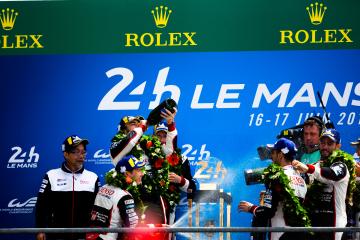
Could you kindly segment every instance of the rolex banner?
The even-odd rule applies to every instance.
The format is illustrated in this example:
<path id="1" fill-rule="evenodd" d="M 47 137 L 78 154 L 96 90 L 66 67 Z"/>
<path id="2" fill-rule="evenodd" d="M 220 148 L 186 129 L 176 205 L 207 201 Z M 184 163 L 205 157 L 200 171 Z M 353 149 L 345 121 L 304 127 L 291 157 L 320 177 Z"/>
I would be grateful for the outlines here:
<path id="1" fill-rule="evenodd" d="M 0 90 L 2 138 L 0 147 L 2 194 L 0 201 L 0 228 L 34 227 L 34 208 L 42 178 L 48 170 L 59 167 L 63 160 L 61 144 L 67 135 L 76 134 L 89 140 L 86 168 L 97 173 L 104 185 L 104 174 L 113 167 L 109 155 L 110 140 L 117 130 L 121 117 L 125 115 L 141 115 L 145 117 L 166 98 L 173 98 L 178 104 L 178 113 L 175 119 L 178 132 L 178 145 L 182 150 L 182 155 L 188 159 L 198 188 L 224 192 L 225 204 L 218 199 L 211 203 L 201 198 L 198 203 L 200 213 L 188 212 L 186 194 L 182 198 L 177 209 L 176 227 L 189 227 L 188 214 L 193 214 L 192 226 L 196 226 L 195 218 L 199 218 L 199 226 L 219 226 L 250 227 L 252 215 L 236 211 L 239 201 L 244 200 L 258 204 L 260 191 L 264 189 L 263 184 L 245 185 L 244 170 L 269 166 L 271 159 L 262 160 L 257 151 L 258 147 L 274 142 L 282 131 L 300 124 L 309 116 L 319 115 L 326 121 L 325 111 L 342 136 L 342 150 L 355 154 L 350 142 L 360 137 L 360 45 L 359 1 L 352 0 L 338 1 L 242 1 L 238 0 L 218 1 L 149 1 L 108 0 L 100 1 L 71 0 L 67 1 L 0 1 Z M 228 234 L 202 234 L 199 239 L 218 239 Z M 33 234 L 6 236 L 6 239 L 34 239 Z M 179 239 L 196 239 L 195 234 L 178 234 Z M 230 235 L 234 238 L 248 239 L 249 232 Z M 154 134 L 150 126 L 146 134 Z M 219 217 L 223 211 L 224 218 Z"/>

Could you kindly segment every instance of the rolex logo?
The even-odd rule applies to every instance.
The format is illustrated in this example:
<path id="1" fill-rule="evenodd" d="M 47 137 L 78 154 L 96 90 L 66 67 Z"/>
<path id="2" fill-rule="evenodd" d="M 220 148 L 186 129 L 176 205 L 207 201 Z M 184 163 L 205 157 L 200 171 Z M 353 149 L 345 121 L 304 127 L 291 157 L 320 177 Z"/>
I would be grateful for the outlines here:
<path id="1" fill-rule="evenodd" d="M 165 28 L 167 25 L 167 23 L 172 12 L 172 10 L 168 9 L 168 7 L 161 6 L 159 7 L 155 7 L 155 10 L 152 10 L 151 12 L 154 18 L 155 23 L 157 28 Z"/>
<path id="2" fill-rule="evenodd" d="M 324 3 L 320 3 L 320 5 L 317 1 L 315 4 L 310 4 L 310 7 L 306 7 L 306 9 L 309 15 L 310 20 L 313 25 L 317 25 L 321 24 L 322 21 L 327 7 L 322 4 Z"/>
<path id="3" fill-rule="evenodd" d="M 5 11 L 3 8 L 0 14 L 0 19 L 2 26 L 3 29 L 7 31 L 12 30 L 14 26 L 18 12 L 14 12 L 16 11 L 13 9 L 10 10 L 8 7 Z"/>
<path id="4" fill-rule="evenodd" d="M 161 30 L 161 32 L 147 32 L 137 33 L 133 32 L 129 33 L 125 33 L 124 46 L 127 47 L 182 47 L 197 46 L 196 37 L 196 32 L 191 31 L 183 32 L 169 32 L 164 29 L 168 25 L 169 18 L 173 11 L 166 6 L 156 6 L 151 12 L 154 21 L 157 28 Z M 150 14 L 148 14 L 149 18 L 147 19 L 151 20 Z"/>
<path id="5" fill-rule="evenodd" d="M 7 32 L 0 36 L 0 49 L 13 49 L 40 48 L 44 48 L 42 44 L 41 39 L 43 35 L 39 34 L 12 34 Z M 20 14 L 13 9 L 6 8 L 1 10 L 0 15 L 0 20 L 2 27 L 5 31 L 9 31 L 13 29 L 17 16 Z"/>
<path id="6" fill-rule="evenodd" d="M 324 29 L 319 26 L 322 23 L 327 7 L 322 3 L 315 2 L 310 4 L 306 9 L 312 25 L 316 25 L 316 29 L 288 29 L 280 30 L 280 39 L 279 43 L 282 44 L 338 44 L 353 43 L 351 34 L 353 29 L 349 28 L 334 28 Z M 302 10 L 302 14 L 306 12 Z"/>

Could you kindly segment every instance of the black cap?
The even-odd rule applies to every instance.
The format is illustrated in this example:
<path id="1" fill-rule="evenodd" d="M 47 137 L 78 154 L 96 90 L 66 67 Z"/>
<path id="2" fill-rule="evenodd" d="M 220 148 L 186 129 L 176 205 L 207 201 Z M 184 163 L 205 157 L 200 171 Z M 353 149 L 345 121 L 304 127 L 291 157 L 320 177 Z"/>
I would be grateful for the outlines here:
<path id="1" fill-rule="evenodd" d="M 64 140 L 64 141 L 62 145 L 62 151 L 64 152 L 68 152 L 72 150 L 78 146 L 78 145 L 83 144 L 85 146 L 90 143 L 89 142 L 87 139 L 83 139 L 76 135 L 72 135 L 68 137 Z"/>

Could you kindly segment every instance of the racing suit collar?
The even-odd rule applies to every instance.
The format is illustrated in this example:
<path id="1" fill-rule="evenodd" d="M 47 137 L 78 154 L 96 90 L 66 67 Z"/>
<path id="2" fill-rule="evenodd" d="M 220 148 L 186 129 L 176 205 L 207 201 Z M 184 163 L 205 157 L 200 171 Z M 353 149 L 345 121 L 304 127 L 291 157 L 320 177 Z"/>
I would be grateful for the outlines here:
<path id="1" fill-rule="evenodd" d="M 74 172 L 73 172 L 66 166 L 66 162 L 64 161 L 62 164 L 61 168 L 64 172 L 71 173 L 79 174 L 83 173 L 84 169 L 84 166 L 83 166 L 78 170 Z"/>

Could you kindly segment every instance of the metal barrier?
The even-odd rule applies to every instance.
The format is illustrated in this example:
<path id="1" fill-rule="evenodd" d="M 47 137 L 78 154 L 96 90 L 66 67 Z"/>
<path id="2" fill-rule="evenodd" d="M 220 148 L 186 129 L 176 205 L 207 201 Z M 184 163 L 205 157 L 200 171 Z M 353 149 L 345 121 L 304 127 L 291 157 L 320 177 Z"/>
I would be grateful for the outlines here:
<path id="1" fill-rule="evenodd" d="M 178 232 L 182 233 L 213 232 L 228 232 L 232 233 L 249 232 L 360 232 L 360 227 L 344 227 L 340 228 L 330 227 L 141 227 L 137 228 L 0 228 L 0 234 L 13 234 L 36 233 L 40 232 L 49 233 L 69 233 L 108 232 L 126 233 L 143 232 L 169 232 L 174 233 Z"/>

